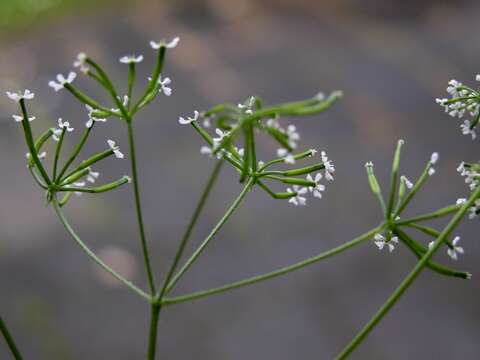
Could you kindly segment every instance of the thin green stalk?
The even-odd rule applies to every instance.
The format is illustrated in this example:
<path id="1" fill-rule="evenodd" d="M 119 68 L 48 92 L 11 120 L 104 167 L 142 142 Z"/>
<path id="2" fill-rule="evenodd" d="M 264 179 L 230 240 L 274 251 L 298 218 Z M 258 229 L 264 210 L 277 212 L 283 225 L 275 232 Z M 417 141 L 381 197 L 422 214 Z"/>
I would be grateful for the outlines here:
<path id="1" fill-rule="evenodd" d="M 148 351 L 147 360 L 155 360 L 156 348 L 157 339 L 158 325 L 159 317 L 161 309 L 161 306 L 157 304 L 151 304 L 151 313 L 149 333 L 148 347 Z"/>
<path id="2" fill-rule="evenodd" d="M 130 109 L 132 101 L 131 99 L 132 97 L 133 87 L 135 80 L 136 74 L 136 70 L 135 63 L 129 63 L 128 86 L 127 95 L 128 99 L 127 104 L 127 109 Z"/>
<path id="3" fill-rule="evenodd" d="M 24 130 L 25 138 L 30 154 L 31 158 L 36 166 L 42 177 L 47 185 L 50 185 L 51 182 L 48 175 L 39 158 L 35 146 L 29 119 L 24 99 L 20 99 L 20 105 L 22 112 L 23 117 L 22 124 Z"/>
<path id="4" fill-rule="evenodd" d="M 28 168 L 33 178 L 37 184 L 45 190 L 49 188 L 43 183 L 41 178 L 37 175 L 34 169 L 34 168 L 29 166 Z"/>
<path id="5" fill-rule="evenodd" d="M 310 258 L 268 273 L 256 276 L 211 289 L 200 291 L 185 295 L 165 299 L 163 304 L 167 305 L 184 302 L 222 293 L 231 290 L 250 285 L 267 280 L 295 271 L 345 251 L 359 244 L 364 241 L 369 239 L 383 228 L 383 224 L 361 235 L 350 241 L 339 246 Z"/>
<path id="6" fill-rule="evenodd" d="M 457 212 L 461 207 L 461 205 L 452 205 L 440 209 L 433 212 L 429 213 L 419 216 L 403 220 L 397 221 L 396 224 L 399 225 L 407 225 L 413 223 L 444 217 L 444 216 Z"/>
<path id="7" fill-rule="evenodd" d="M 394 205 L 395 199 L 395 195 L 397 190 L 398 176 L 398 172 L 400 160 L 401 149 L 404 143 L 404 140 L 399 140 L 397 146 L 394 157 L 392 166 L 391 177 L 391 187 L 385 213 L 386 218 L 390 218 L 392 215 L 392 210 Z"/>
<path id="8" fill-rule="evenodd" d="M 151 301 L 151 297 L 146 293 L 107 265 L 86 245 L 74 231 L 65 216 L 58 203 L 55 197 L 52 201 L 55 211 L 64 227 L 86 254 L 96 262 L 102 268 L 124 284 L 130 289 L 134 291 L 137 294 L 149 301 Z"/>
<path id="9" fill-rule="evenodd" d="M 74 161 L 82 149 L 86 142 L 88 138 L 91 131 L 95 125 L 95 122 L 93 122 L 92 126 L 85 131 L 82 137 L 70 156 L 59 173 L 58 177 L 59 181 L 68 169 L 69 167 Z"/>
<path id="10" fill-rule="evenodd" d="M 130 154 L 131 166 L 133 181 L 134 192 L 136 211 L 140 235 L 141 244 L 144 260 L 151 295 L 154 296 L 155 292 L 156 292 L 154 279 L 150 261 L 148 245 L 146 239 L 143 220 L 139 187 L 137 170 L 136 159 L 135 144 L 134 140 L 133 125 L 131 119 L 127 119 L 128 135 Z"/>
<path id="11" fill-rule="evenodd" d="M 56 148 L 54 157 L 53 172 L 53 176 L 52 176 L 54 183 L 57 179 L 57 176 L 56 178 L 57 173 L 58 163 L 60 155 L 60 153 L 63 143 L 65 136 L 66 129 L 64 128 L 63 128 L 58 142 Z"/>
<path id="12" fill-rule="evenodd" d="M 191 236 L 192 232 L 203 209 L 209 195 L 217 179 L 223 164 L 223 160 L 218 160 L 214 168 L 212 173 L 209 178 L 204 190 L 195 209 L 185 232 L 180 243 L 173 261 L 157 299 L 161 300 L 173 275 L 177 268 L 179 262 L 182 256 L 186 246 Z"/>
<path id="13" fill-rule="evenodd" d="M 230 207 L 210 233 L 183 266 L 168 285 L 165 292 L 167 294 L 170 292 L 178 281 L 192 265 L 200 255 L 206 247 L 210 241 L 218 232 L 238 207 L 245 196 L 254 184 L 256 180 L 255 178 L 249 178 L 246 184 L 241 192 L 234 201 Z"/>
<path id="14" fill-rule="evenodd" d="M 337 360 L 346 359 L 363 341 L 396 303 L 415 280 L 428 263 L 433 255 L 449 236 L 458 225 L 469 208 L 480 195 L 480 186 L 470 197 L 468 201 L 460 208 L 435 241 L 433 245 L 419 261 L 413 269 L 397 288 L 385 303 L 364 327 L 342 351 L 336 358 Z"/>
<path id="15" fill-rule="evenodd" d="M 419 190 L 424 184 L 428 178 L 429 176 L 428 172 L 432 165 L 429 161 L 427 165 L 425 168 L 419 178 L 415 183 L 413 187 L 407 195 L 406 195 L 401 203 L 399 203 L 398 208 L 394 215 L 391 218 L 396 219 L 403 211 L 414 197 Z"/>
<path id="16" fill-rule="evenodd" d="M 1 316 L 0 317 L 0 330 L 12 354 L 15 360 L 22 360 L 23 358 L 19 351 L 13 338 L 6 325 Z"/>

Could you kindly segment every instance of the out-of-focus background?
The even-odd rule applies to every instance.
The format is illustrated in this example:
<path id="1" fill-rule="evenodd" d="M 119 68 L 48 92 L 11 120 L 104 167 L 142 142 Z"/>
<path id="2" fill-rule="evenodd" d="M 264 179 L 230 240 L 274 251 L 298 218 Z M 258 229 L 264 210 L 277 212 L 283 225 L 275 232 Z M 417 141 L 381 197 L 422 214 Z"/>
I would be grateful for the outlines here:
<path id="1" fill-rule="evenodd" d="M 138 77 L 145 80 L 155 57 L 147 41 L 181 36 L 179 48 L 169 52 L 164 74 L 173 79 L 173 96 L 160 96 L 137 120 L 138 148 L 146 225 L 157 276 L 165 271 L 212 166 L 212 160 L 199 154 L 200 139 L 188 128 L 178 126 L 176 117 L 226 101 L 236 103 L 255 93 L 271 103 L 309 97 L 321 90 L 344 89 L 345 97 L 328 113 L 296 120 L 305 146 L 326 150 L 337 166 L 336 178 L 321 201 L 312 201 L 303 209 L 272 199 L 255 189 L 176 290 L 178 294 L 213 286 L 280 267 L 333 247 L 377 225 L 381 214 L 368 186 L 363 165 L 373 160 L 379 178 L 386 187 L 395 140 L 406 139 L 401 172 L 414 180 L 433 151 L 441 152 L 437 173 L 409 209 L 409 216 L 447 205 L 468 192 L 455 170 L 461 159 L 477 160 L 478 144 L 460 134 L 459 121 L 446 116 L 433 98 L 444 95 L 446 83 L 451 78 L 472 83 L 477 72 L 480 49 L 477 32 L 480 3 L 473 1 L 407 1 L 357 0 L 325 1 L 268 0 L 142 1 L 4 0 L 0 2 L 0 91 L 31 88 L 37 95 L 29 104 L 37 119 L 33 124 L 37 132 L 53 124 L 58 116 L 69 120 L 78 134 L 86 120 L 85 108 L 63 91 L 55 94 L 46 84 L 58 72 L 67 73 L 78 51 L 86 51 L 107 68 L 117 84 L 125 84 L 126 68 L 117 59 L 128 52 L 146 55 Z M 98 271 L 66 233 L 27 173 L 24 160 L 26 150 L 20 129 L 10 116 L 18 109 L 4 96 L 0 97 L 0 310 L 28 359 L 143 359 L 149 311 L 145 303 Z M 370 317 L 415 264 L 413 255 L 401 246 L 393 253 L 380 252 L 369 242 L 334 258 L 285 277 L 225 294 L 169 308 L 161 316 L 159 342 L 160 359 L 332 359 Z M 465 221 L 459 230 L 467 253 L 455 264 L 442 252 L 437 259 L 473 273 L 472 282 L 448 278 L 426 271 L 351 359 L 478 359 L 480 355 L 480 247 L 477 221 Z M 104 195 L 73 198 L 66 211 L 84 240 L 108 262 L 145 288 L 131 189 L 127 187 Z M 189 251 L 203 239 L 241 188 L 232 170 L 225 171 L 194 234 Z M 115 120 L 98 126 L 85 154 L 104 149 L 106 138 L 116 139 L 126 152 L 125 128 Z M 109 160 L 97 168 L 105 181 L 130 172 L 128 161 Z M 108 100 L 90 80 L 81 77 L 75 83 L 104 101 Z M 265 160 L 275 151 L 271 144 L 259 145 Z M 2 339 L 0 343 L 0 360 L 11 358 Z"/>

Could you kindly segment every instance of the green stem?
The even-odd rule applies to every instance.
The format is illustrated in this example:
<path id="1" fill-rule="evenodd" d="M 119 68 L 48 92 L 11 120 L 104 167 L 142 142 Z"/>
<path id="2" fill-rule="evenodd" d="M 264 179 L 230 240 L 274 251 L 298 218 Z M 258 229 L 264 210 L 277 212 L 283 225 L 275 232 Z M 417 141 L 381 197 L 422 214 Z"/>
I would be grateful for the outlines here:
<path id="1" fill-rule="evenodd" d="M 48 189 L 48 187 L 43 183 L 41 178 L 38 176 L 33 167 L 29 166 L 28 168 L 33 178 L 38 185 L 44 189 Z"/>
<path id="2" fill-rule="evenodd" d="M 52 178 L 54 182 L 57 180 L 57 171 L 59 158 L 65 135 L 66 130 L 67 129 L 63 128 L 58 142 L 56 148 L 54 157 L 53 172 Z"/>
<path id="3" fill-rule="evenodd" d="M 24 131 L 25 138 L 30 154 L 31 158 L 36 166 L 42 177 L 47 185 L 50 185 L 51 182 L 46 171 L 41 162 L 38 156 L 37 149 L 36 151 L 35 146 L 31 128 L 29 119 L 24 99 L 20 99 L 20 105 L 22 112 L 23 117 L 22 124 Z"/>
<path id="4" fill-rule="evenodd" d="M 432 166 L 433 165 L 429 162 L 428 161 L 427 165 L 409 193 L 406 195 L 401 203 L 399 203 L 398 208 L 394 215 L 391 218 L 396 219 L 403 211 L 414 197 L 416 194 L 424 184 L 429 177 L 428 171 Z"/>
<path id="5" fill-rule="evenodd" d="M 12 354 L 15 360 L 22 360 L 23 358 L 18 349 L 13 338 L 6 325 L 1 316 L 0 317 L 0 330 Z"/>
<path id="6" fill-rule="evenodd" d="M 116 272 L 101 260 L 80 238 L 75 232 L 67 220 L 56 199 L 54 198 L 52 201 L 55 211 L 64 227 L 86 254 L 90 257 L 101 267 L 117 279 L 123 283 L 130 289 L 147 300 L 151 302 L 151 297 L 142 290 L 136 286 L 131 282 Z"/>
<path id="7" fill-rule="evenodd" d="M 401 149 L 404 143 L 404 140 L 399 140 L 397 146 L 394 157 L 392 166 L 391 177 L 391 187 L 385 213 L 386 218 L 391 218 L 393 206 L 395 201 L 395 195 L 397 190 L 398 176 L 398 170 L 399 166 Z"/>
<path id="8" fill-rule="evenodd" d="M 155 359 L 157 340 L 158 324 L 161 307 L 157 304 L 151 304 L 151 314 L 150 325 L 148 345 L 148 351 L 147 360 L 153 360 Z"/>
<path id="9" fill-rule="evenodd" d="M 342 351 L 336 358 L 338 360 L 345 359 L 356 349 L 396 303 L 415 280 L 428 263 L 432 256 L 445 241 L 460 222 L 465 214 L 479 196 L 480 194 L 480 186 L 471 196 L 469 200 L 460 208 L 452 219 L 447 225 L 431 247 L 397 288 L 385 303 L 364 327 Z"/>
<path id="10" fill-rule="evenodd" d="M 128 84 L 128 88 L 127 93 L 128 101 L 126 107 L 127 105 L 127 109 L 130 109 L 130 106 L 132 102 L 131 98 L 132 98 L 133 87 L 135 80 L 136 73 L 135 68 L 135 63 L 130 63 L 129 65 Z"/>
<path id="11" fill-rule="evenodd" d="M 433 212 L 429 213 L 416 217 L 398 221 L 395 223 L 398 225 L 407 225 L 413 223 L 444 217 L 445 216 L 456 212 L 460 209 L 461 205 L 452 205 L 440 209 Z"/>
<path id="12" fill-rule="evenodd" d="M 177 251 L 173 262 L 167 275 L 161 290 L 157 298 L 161 301 L 162 298 L 173 275 L 177 268 L 179 262 L 182 256 L 186 246 L 191 236 L 192 232 L 203 209 L 209 195 L 217 179 L 223 164 L 223 160 L 218 160 L 208 181 L 197 205 L 195 209 L 185 232 L 183 236 Z"/>
<path id="13" fill-rule="evenodd" d="M 95 122 L 93 122 L 92 126 L 85 131 L 82 137 L 70 156 L 59 173 L 58 178 L 61 181 L 62 177 L 68 169 L 69 167 L 74 161 L 82 149 L 86 142 L 88 138 L 91 131 L 95 125 Z"/>
<path id="14" fill-rule="evenodd" d="M 142 249 L 146 271 L 151 295 L 154 296 L 155 292 L 155 285 L 150 260 L 148 247 L 145 234 L 142 212 L 138 179 L 136 160 L 135 146 L 133 130 L 133 125 L 131 119 L 127 119 L 128 132 L 128 136 L 130 152 L 131 166 L 133 181 L 134 192 L 136 211 Z"/>
<path id="15" fill-rule="evenodd" d="M 183 266 L 168 285 L 165 292 L 166 294 L 172 290 L 175 285 L 178 281 L 192 265 L 200 255 L 206 247 L 210 241 L 218 232 L 225 223 L 238 207 L 245 196 L 251 188 L 255 182 L 255 178 L 250 178 L 247 182 L 240 194 L 239 194 L 230 207 L 210 233 Z"/>
<path id="16" fill-rule="evenodd" d="M 163 304 L 167 305 L 184 302 L 205 297 L 212 295 L 221 293 L 267 280 L 292 272 L 310 265 L 345 251 L 359 244 L 364 241 L 369 239 L 383 228 L 383 224 L 361 235 L 350 241 L 339 246 L 310 258 L 265 274 L 259 275 L 222 286 L 185 295 L 170 298 L 166 298 Z"/>

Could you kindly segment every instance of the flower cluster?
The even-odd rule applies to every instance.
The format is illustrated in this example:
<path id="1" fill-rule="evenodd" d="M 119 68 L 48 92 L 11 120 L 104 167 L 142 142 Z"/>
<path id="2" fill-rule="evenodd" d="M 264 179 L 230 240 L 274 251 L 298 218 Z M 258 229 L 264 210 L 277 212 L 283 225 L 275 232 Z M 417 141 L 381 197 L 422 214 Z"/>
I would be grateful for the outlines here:
<path id="1" fill-rule="evenodd" d="M 29 151 L 26 155 L 28 167 L 38 185 L 47 191 L 47 198 L 50 202 L 57 193 L 65 193 L 66 195 L 58 202 L 62 207 L 69 200 L 71 192 L 79 195 L 85 192 L 94 193 L 112 190 L 131 181 L 127 175 L 114 182 L 97 187 L 90 188 L 86 187 L 87 182 L 93 184 L 99 177 L 100 173 L 92 170 L 92 166 L 101 160 L 114 154 L 118 158 L 123 158 L 123 154 L 112 140 L 108 140 L 109 149 L 94 155 L 80 163 L 77 167 L 72 170 L 71 167 L 79 154 L 84 142 L 81 141 L 74 152 L 69 158 L 62 168 L 59 167 L 59 157 L 66 134 L 73 132 L 74 129 L 69 122 L 59 118 L 57 128 L 50 128 L 35 139 L 30 123 L 36 117 L 27 115 L 27 108 L 25 100 L 30 100 L 34 98 L 34 94 L 29 90 L 17 93 L 7 92 L 7 96 L 19 104 L 22 115 L 13 115 L 15 122 L 22 124 L 26 141 Z M 46 153 L 42 147 L 51 139 L 57 142 L 53 164 L 53 173 L 49 175 L 45 167 L 40 161 L 46 158 Z M 62 79 L 59 75 L 57 79 L 66 83 L 68 79 Z M 75 76 L 69 76 L 70 80 Z M 28 122 L 23 120 L 28 118 Z M 85 134 L 83 139 L 86 140 Z"/>
<path id="2" fill-rule="evenodd" d="M 406 232 L 415 229 L 435 239 L 440 238 L 440 231 L 419 223 L 423 221 L 443 217 L 459 210 L 459 206 L 467 199 L 459 199 L 456 204 L 429 214 L 410 219 L 403 219 L 399 217 L 427 180 L 436 172 L 434 166 L 440 160 L 437 152 L 432 153 L 426 166 L 419 178 L 414 183 L 403 175 L 399 176 L 399 169 L 401 150 L 404 144 L 403 140 L 399 139 L 392 166 L 392 176 L 390 193 L 386 201 L 383 196 L 381 188 L 375 176 L 372 162 L 367 162 L 365 166 L 371 190 L 377 196 L 385 217 L 383 227 L 373 237 L 373 243 L 380 250 L 386 248 L 392 253 L 400 242 L 420 258 L 434 245 L 435 241 L 428 242 L 428 248 L 417 241 Z M 464 249 L 458 245 L 461 238 L 457 236 L 452 241 L 444 240 L 448 256 L 454 260 L 458 260 L 458 255 L 464 253 Z M 428 266 L 433 270 L 445 275 L 469 278 L 470 274 L 447 268 L 430 260 Z M 463 175 L 468 177 L 468 183 L 474 183 L 476 176 L 473 172 L 470 165 L 462 163 L 458 169 Z"/>
<path id="3" fill-rule="evenodd" d="M 294 124 L 282 127 L 279 120 L 280 116 L 297 116 L 315 114 L 326 109 L 342 95 L 338 92 L 334 92 L 328 98 L 317 96 L 308 100 L 274 106 L 265 109 L 260 98 L 256 97 L 251 97 L 235 106 L 230 104 L 220 105 L 204 112 L 195 111 L 193 116 L 178 118 L 179 125 L 191 125 L 207 144 L 200 147 L 200 152 L 209 156 L 226 160 L 239 172 L 241 181 L 247 178 L 255 178 L 257 185 L 275 199 L 288 199 L 289 203 L 298 206 L 306 205 L 307 200 L 306 195 L 310 194 L 316 198 L 321 198 L 326 188 L 321 182 L 324 176 L 327 181 L 333 181 L 334 165 L 327 155 L 325 151 L 321 151 L 321 162 L 311 166 L 289 170 L 270 170 L 271 166 L 281 164 L 291 166 L 300 160 L 312 157 L 318 152 L 314 148 L 301 152 L 293 152 L 297 149 L 300 136 Z M 276 152 L 277 157 L 267 162 L 257 160 L 257 148 L 255 144 L 257 134 L 263 133 L 270 137 L 281 146 Z M 285 192 L 275 192 L 266 185 L 266 180 L 277 182 L 288 185 Z M 211 135 L 208 130 L 214 123 L 216 126 Z"/>
<path id="4" fill-rule="evenodd" d="M 464 117 L 465 113 L 469 113 L 473 118 L 473 120 L 465 120 L 460 126 L 463 135 L 470 135 L 474 140 L 476 137 L 475 129 L 480 119 L 480 93 L 456 80 L 450 80 L 446 89 L 447 92 L 450 96 L 450 98 L 437 98 L 436 103 L 443 107 L 450 116 L 460 118 Z M 476 81 L 480 81 L 480 75 L 476 75 Z"/>
<path id="5" fill-rule="evenodd" d="M 465 182 L 469 188 L 472 192 L 476 190 L 480 184 L 480 164 L 469 163 L 461 162 L 457 169 L 461 176 L 465 178 Z M 472 219 L 476 218 L 480 213 L 480 199 L 477 199 L 472 207 L 469 208 L 469 218 Z M 466 202 L 466 198 L 461 198 L 457 200 L 457 204 L 462 204 Z"/>

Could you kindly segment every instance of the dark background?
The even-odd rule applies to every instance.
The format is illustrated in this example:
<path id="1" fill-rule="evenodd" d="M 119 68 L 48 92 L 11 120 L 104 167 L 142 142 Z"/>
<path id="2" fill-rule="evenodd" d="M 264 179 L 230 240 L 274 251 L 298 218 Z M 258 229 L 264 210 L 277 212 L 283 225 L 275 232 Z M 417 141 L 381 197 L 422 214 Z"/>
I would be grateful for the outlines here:
<path id="1" fill-rule="evenodd" d="M 173 79 L 173 96 L 160 96 L 137 120 L 137 138 L 146 226 L 157 277 L 165 272 L 196 201 L 214 163 L 197 152 L 202 143 L 190 128 L 177 125 L 177 117 L 226 101 L 236 103 L 255 93 L 271 103 L 310 97 L 319 91 L 344 90 L 346 96 L 328 113 L 296 121 L 305 146 L 326 150 L 337 166 L 336 181 L 330 184 L 324 198 L 300 209 L 267 197 L 262 191 L 254 190 L 178 287 L 177 294 L 214 286 L 284 266 L 338 245 L 375 226 L 382 217 L 368 186 L 363 165 L 372 159 L 380 181 L 387 188 L 391 158 L 397 138 L 406 139 L 401 172 L 414 180 L 434 150 L 442 155 L 436 174 L 408 210 L 409 216 L 445 206 L 468 192 L 455 170 L 461 159 L 475 161 L 478 144 L 460 134 L 459 121 L 446 116 L 433 98 L 444 97 L 446 82 L 452 78 L 472 84 L 479 69 L 478 13 L 480 6 L 476 1 L 252 1 L 221 0 L 161 2 L 149 1 L 3 1 L 0 5 L 0 91 L 29 88 L 37 94 L 30 107 L 38 119 L 33 123 L 37 131 L 53 125 L 60 115 L 80 130 L 86 120 L 85 109 L 65 92 L 54 93 L 46 84 L 58 72 L 67 73 L 77 52 L 83 49 L 105 66 L 117 84 L 125 84 L 126 67 L 116 59 L 131 52 L 145 54 L 138 78 L 145 79 L 155 57 L 148 40 L 181 36 L 180 46 L 169 53 L 164 73 Z M 147 304 L 99 272 L 65 232 L 25 169 L 24 155 L 26 151 L 20 129 L 9 116 L 18 109 L 4 95 L 0 99 L 0 308 L 27 359 L 144 359 L 148 321 Z M 416 262 L 412 254 L 401 246 L 393 253 L 380 252 L 369 242 L 337 257 L 285 277 L 218 296 L 172 307 L 161 315 L 158 359 L 332 359 L 381 305 Z M 477 221 L 465 221 L 458 230 L 467 253 L 454 265 L 442 249 L 437 259 L 474 273 L 471 282 L 448 278 L 426 271 L 351 358 L 356 359 L 478 359 L 480 352 L 479 267 L 480 245 L 474 229 Z M 66 213 L 85 241 L 115 267 L 146 289 L 130 187 L 106 194 L 72 199 Z M 203 239 L 241 189 L 231 168 L 224 172 L 193 237 L 189 251 Z M 106 138 L 115 138 L 127 152 L 125 128 L 115 120 L 99 126 L 85 154 L 104 149 Z M 109 160 L 99 167 L 104 181 L 129 173 L 129 162 Z M 100 90 L 82 77 L 76 84 L 102 98 Z M 259 148 L 266 160 L 275 148 L 268 142 Z M 10 359 L 4 343 L 0 340 L 0 359 Z"/>

